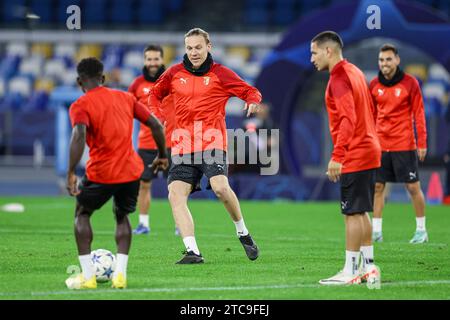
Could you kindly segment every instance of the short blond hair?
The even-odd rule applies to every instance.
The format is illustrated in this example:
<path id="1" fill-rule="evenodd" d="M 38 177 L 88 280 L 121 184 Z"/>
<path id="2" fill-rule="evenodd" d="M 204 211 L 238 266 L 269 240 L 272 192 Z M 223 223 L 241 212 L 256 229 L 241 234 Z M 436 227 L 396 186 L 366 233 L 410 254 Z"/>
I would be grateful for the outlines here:
<path id="1" fill-rule="evenodd" d="M 199 36 L 197 35 L 203 36 L 206 42 L 206 44 L 210 44 L 211 43 L 208 32 L 207 32 L 200 28 L 193 28 L 186 33 L 184 37 L 186 39 L 187 37 L 194 36 Z"/>

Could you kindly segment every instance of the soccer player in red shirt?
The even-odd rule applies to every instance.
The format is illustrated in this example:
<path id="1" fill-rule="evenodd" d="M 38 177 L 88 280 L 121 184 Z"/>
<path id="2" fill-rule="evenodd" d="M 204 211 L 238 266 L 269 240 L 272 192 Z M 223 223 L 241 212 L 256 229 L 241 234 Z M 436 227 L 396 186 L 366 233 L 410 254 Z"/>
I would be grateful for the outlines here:
<path id="1" fill-rule="evenodd" d="M 427 136 L 423 101 L 418 81 L 412 76 L 403 72 L 399 67 L 400 61 L 397 48 L 391 44 L 385 44 L 380 49 L 378 62 L 380 71 L 378 76 L 371 81 L 370 86 L 371 93 L 375 104 L 376 126 L 382 149 L 382 163 L 377 175 L 374 204 L 373 225 L 373 240 L 380 243 L 383 239 L 382 234 L 382 212 L 385 201 L 385 182 L 404 183 L 411 197 L 416 214 L 416 231 L 409 243 L 423 243 L 428 241 L 428 236 L 425 226 L 425 200 L 420 185 L 418 169 L 418 160 L 424 161 L 427 151 Z M 414 132 L 414 124 L 417 131 L 417 143 Z"/>
<path id="2" fill-rule="evenodd" d="M 262 98 L 259 91 L 245 82 L 231 70 L 214 62 L 210 53 L 212 47 L 208 33 L 201 29 L 196 28 L 189 31 L 185 36 L 185 46 L 186 52 L 183 62 L 170 67 L 158 80 L 150 94 L 150 105 L 155 114 L 162 113 L 157 117 L 165 117 L 169 108 L 160 102 L 170 93 L 174 101 L 173 107 L 175 112 L 175 128 L 172 138 L 172 164 L 169 171 L 168 183 L 169 199 L 176 224 L 180 230 L 186 249 L 186 255 L 176 263 L 182 264 L 203 263 L 203 258 L 198 248 L 194 235 L 194 223 L 187 204 L 190 193 L 200 189 L 200 180 L 204 174 L 209 180 L 209 185 L 224 205 L 235 224 L 239 239 L 249 259 L 254 260 L 258 257 L 259 251 L 245 225 L 238 199 L 228 183 L 226 158 L 227 142 L 225 115 L 225 105 L 230 97 L 236 96 L 246 101 L 248 115 L 257 111 Z"/>
<path id="3" fill-rule="evenodd" d="M 73 128 L 70 146 L 70 153 L 67 180 L 67 188 L 71 196 L 76 196 L 75 225 L 74 230 L 82 273 L 65 281 L 70 289 L 93 289 L 97 287 L 94 267 L 90 257 L 93 234 L 90 223 L 90 217 L 94 211 L 100 209 L 112 196 L 116 225 L 117 261 L 112 280 L 113 288 L 126 288 L 126 274 L 129 248 L 131 244 L 131 230 L 128 215 L 135 211 L 139 187 L 139 182 L 143 169 L 143 162 L 133 148 L 132 144 L 133 118 L 150 127 L 158 147 L 159 154 L 153 163 L 153 170 L 166 169 L 168 165 L 163 127 L 158 120 L 150 112 L 148 108 L 137 101 L 131 94 L 102 86 L 104 80 L 103 65 L 97 58 L 85 58 L 77 66 L 78 77 L 77 81 L 85 94 L 72 104 L 69 111 Z M 89 158 L 86 168 L 86 174 L 79 185 L 74 171 L 81 158 L 86 142 L 89 147 Z"/>
<path id="4" fill-rule="evenodd" d="M 141 126 L 138 138 L 138 152 L 144 163 L 144 171 L 141 177 L 138 200 L 139 216 L 139 223 L 137 227 L 133 232 L 135 234 L 146 234 L 150 233 L 149 217 L 148 213 L 151 201 L 151 191 L 152 179 L 156 177 L 150 167 L 154 159 L 157 157 L 158 151 L 150 129 L 146 126 Z M 135 79 L 127 91 L 136 97 L 138 101 L 146 105 L 148 104 L 148 97 L 151 89 L 157 80 L 163 73 L 165 69 L 163 62 L 163 48 L 158 45 L 148 45 L 144 50 L 144 61 L 143 74 Z M 171 135 L 173 131 L 174 121 L 174 113 L 169 113 L 164 122 L 166 138 L 166 145 L 170 155 L 171 141 Z M 173 103 L 170 95 L 163 100 L 163 104 L 169 104 Z M 167 177 L 168 169 L 163 173 Z M 174 231 L 178 235 L 178 228 Z M 173 108 L 167 108 L 167 110 L 173 110 Z"/>
<path id="5" fill-rule="evenodd" d="M 374 264 L 373 246 L 371 236 L 371 226 L 368 212 L 373 210 L 373 201 L 376 170 L 380 165 L 381 151 L 379 141 L 376 134 L 373 116 L 373 106 L 371 96 L 363 74 L 360 69 L 343 58 L 342 54 L 343 42 L 339 35 L 332 31 L 325 31 L 315 36 L 311 42 L 311 61 L 318 71 L 328 70 L 330 74 L 325 96 L 330 131 L 334 147 L 328 166 L 327 175 L 332 182 L 341 181 L 341 212 L 345 215 L 346 235 L 346 260 L 343 270 L 331 278 L 320 280 L 322 285 L 336 285 L 357 284 L 364 280 L 377 283 L 380 279 L 380 271 Z M 362 265 L 359 267 L 360 253 L 362 253 Z"/>

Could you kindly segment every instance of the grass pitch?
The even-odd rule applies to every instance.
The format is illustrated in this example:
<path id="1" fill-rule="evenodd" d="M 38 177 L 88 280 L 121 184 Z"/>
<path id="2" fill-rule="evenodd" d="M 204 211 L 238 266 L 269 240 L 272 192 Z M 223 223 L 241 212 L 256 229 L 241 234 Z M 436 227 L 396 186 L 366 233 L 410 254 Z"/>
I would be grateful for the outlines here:
<path id="1" fill-rule="evenodd" d="M 235 228 L 221 204 L 216 201 L 191 201 L 190 208 L 195 219 L 197 242 L 206 262 L 202 265 L 175 265 L 184 248 L 181 239 L 174 235 L 174 226 L 168 201 L 153 201 L 151 211 L 151 235 L 134 236 L 128 266 L 128 289 L 120 291 L 110 289 L 110 283 L 99 285 L 96 291 L 71 291 L 66 288 L 67 268 L 78 263 L 73 231 L 74 199 L 68 198 L 0 198 L 0 205 L 9 202 L 22 202 L 27 210 L 23 213 L 0 213 L 0 299 L 296 299 L 450 299 L 450 208 L 442 206 L 427 206 L 427 227 L 431 242 L 423 245 L 412 245 L 408 243 L 415 229 L 415 221 L 412 207 L 407 204 L 387 204 L 383 223 L 384 243 L 375 244 L 375 260 L 382 273 L 381 290 L 369 290 L 365 285 L 346 287 L 323 287 L 317 284 L 319 279 L 334 275 L 344 264 L 344 223 L 337 203 L 241 202 L 247 226 L 261 250 L 260 258 L 253 262 L 248 260 L 235 234 Z M 92 217 L 94 232 L 93 249 L 103 248 L 115 252 L 114 222 L 110 203 Z M 136 225 L 138 217 L 136 213 L 131 216 L 132 225 Z"/>

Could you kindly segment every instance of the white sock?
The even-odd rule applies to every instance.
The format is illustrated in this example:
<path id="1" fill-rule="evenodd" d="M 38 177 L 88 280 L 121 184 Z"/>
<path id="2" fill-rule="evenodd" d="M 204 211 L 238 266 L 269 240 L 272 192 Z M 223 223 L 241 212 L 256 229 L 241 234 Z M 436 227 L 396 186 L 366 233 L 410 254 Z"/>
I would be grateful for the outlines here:
<path id="1" fill-rule="evenodd" d="M 187 251 L 193 251 L 195 254 L 200 255 L 200 253 L 196 243 L 195 237 L 191 236 L 187 236 L 189 237 L 184 237 L 183 240 L 184 243 Z"/>
<path id="2" fill-rule="evenodd" d="M 119 253 L 117 253 L 116 258 L 116 265 L 115 274 L 117 274 L 122 273 L 126 279 L 127 266 L 128 262 L 128 255 Z"/>
<path id="3" fill-rule="evenodd" d="M 371 246 L 362 246 L 360 247 L 360 251 L 362 255 L 363 268 L 374 263 L 374 254 L 373 245 Z"/>
<path id="4" fill-rule="evenodd" d="M 353 275 L 357 274 L 358 268 L 358 264 L 360 255 L 360 251 L 350 251 L 346 250 L 346 259 L 344 269 L 344 273 L 348 274 Z"/>
<path id="5" fill-rule="evenodd" d="M 425 216 L 423 217 L 416 217 L 416 231 L 424 231 L 426 230 L 425 223 Z"/>
<path id="6" fill-rule="evenodd" d="M 237 221 L 238 222 L 234 221 L 234 223 L 236 227 L 236 231 L 238 236 L 245 236 L 249 234 L 249 232 L 245 225 L 244 219 L 242 217 L 241 220 Z"/>
<path id="7" fill-rule="evenodd" d="M 373 232 L 382 232 L 382 218 L 373 218 L 372 220 L 373 228 Z"/>
<path id="8" fill-rule="evenodd" d="M 82 269 L 82 273 L 84 277 L 84 279 L 88 280 L 92 278 L 95 274 L 95 269 L 91 259 L 91 255 L 89 254 L 85 255 L 80 255 L 79 258 L 80 264 Z"/>
<path id="9" fill-rule="evenodd" d="M 147 214 L 141 214 L 143 213 L 139 214 L 139 223 L 143 225 L 148 228 L 149 228 L 149 215 Z"/>

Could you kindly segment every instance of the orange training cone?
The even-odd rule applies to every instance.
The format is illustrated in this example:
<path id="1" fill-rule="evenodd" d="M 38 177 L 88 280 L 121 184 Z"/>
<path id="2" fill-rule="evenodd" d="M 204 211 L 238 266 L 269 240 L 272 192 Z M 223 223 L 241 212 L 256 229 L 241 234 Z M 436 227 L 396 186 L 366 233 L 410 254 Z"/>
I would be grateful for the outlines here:
<path id="1" fill-rule="evenodd" d="M 438 172 L 433 172 L 431 175 L 426 196 L 429 204 L 441 204 L 443 199 L 443 189 L 441 181 Z"/>

